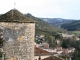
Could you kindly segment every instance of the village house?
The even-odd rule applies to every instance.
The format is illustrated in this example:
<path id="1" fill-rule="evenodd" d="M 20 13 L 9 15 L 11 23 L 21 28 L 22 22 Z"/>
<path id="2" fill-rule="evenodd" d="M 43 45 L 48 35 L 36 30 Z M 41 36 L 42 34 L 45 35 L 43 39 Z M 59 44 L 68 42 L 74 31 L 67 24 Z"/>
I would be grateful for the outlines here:
<path id="1" fill-rule="evenodd" d="M 64 60 L 58 57 L 53 55 L 53 53 L 46 51 L 41 48 L 37 47 L 35 47 L 35 57 L 34 55 L 35 59 L 36 60 Z"/>
<path id="2" fill-rule="evenodd" d="M 53 49 L 48 48 L 48 49 L 41 48 L 44 50 L 51 53 L 55 56 L 57 57 L 62 54 L 66 54 L 73 53 L 75 50 L 75 48 L 67 48 L 65 49 L 61 47 L 57 47 Z"/>
<path id="3" fill-rule="evenodd" d="M 40 57 L 41 60 L 48 57 L 52 55 L 52 53 L 46 51 L 41 48 L 37 47 L 35 47 L 34 59 L 37 60 L 39 60 Z"/>
<path id="4" fill-rule="evenodd" d="M 63 49 L 63 53 L 69 54 L 67 53 L 73 53 L 75 50 L 75 48 L 65 48 L 67 49 Z"/>
<path id="5" fill-rule="evenodd" d="M 61 33 L 62 37 L 67 38 L 71 38 L 75 36 L 74 34 L 73 34 Z"/>
<path id="6" fill-rule="evenodd" d="M 40 46 L 39 47 L 47 49 L 49 48 L 49 44 L 47 42 L 40 44 Z"/>
<path id="7" fill-rule="evenodd" d="M 42 34 L 38 37 L 40 38 L 44 38 L 46 36 Z"/>
<path id="8" fill-rule="evenodd" d="M 56 40 L 56 41 L 58 45 L 62 42 L 60 40 Z"/>
<path id="9" fill-rule="evenodd" d="M 39 44 L 36 44 L 36 42 L 34 42 L 34 47 L 39 47 Z"/>

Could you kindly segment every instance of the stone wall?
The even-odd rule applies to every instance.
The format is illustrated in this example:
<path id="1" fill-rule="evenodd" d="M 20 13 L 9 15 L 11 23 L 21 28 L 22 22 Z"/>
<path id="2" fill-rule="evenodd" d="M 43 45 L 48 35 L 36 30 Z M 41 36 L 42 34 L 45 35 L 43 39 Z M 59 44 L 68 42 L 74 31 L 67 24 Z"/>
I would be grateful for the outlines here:
<path id="1" fill-rule="evenodd" d="M 0 28 L 3 29 L 3 35 L 2 33 L 4 41 L 3 44 L 3 48 L 5 55 L 5 59 L 8 60 L 34 60 L 34 42 L 35 28 L 35 23 L 14 23 L 6 22 L 8 23 L 2 22 L 0 22 Z"/>

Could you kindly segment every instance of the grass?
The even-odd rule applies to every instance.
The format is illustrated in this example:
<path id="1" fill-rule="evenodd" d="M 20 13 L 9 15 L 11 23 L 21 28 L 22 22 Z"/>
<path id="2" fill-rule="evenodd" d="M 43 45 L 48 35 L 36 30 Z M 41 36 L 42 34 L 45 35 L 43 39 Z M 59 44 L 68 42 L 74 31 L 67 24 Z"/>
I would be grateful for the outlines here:
<path id="1" fill-rule="evenodd" d="M 79 35 L 80 33 L 80 31 L 72 31 L 73 34 Z"/>

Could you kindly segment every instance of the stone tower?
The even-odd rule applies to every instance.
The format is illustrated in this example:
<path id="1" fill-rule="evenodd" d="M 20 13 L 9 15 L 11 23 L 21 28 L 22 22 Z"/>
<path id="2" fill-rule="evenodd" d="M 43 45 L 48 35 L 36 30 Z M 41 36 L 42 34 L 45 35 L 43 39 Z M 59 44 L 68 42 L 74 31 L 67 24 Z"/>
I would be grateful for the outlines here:
<path id="1" fill-rule="evenodd" d="M 34 21 L 28 18 L 21 13 L 17 10 L 13 10 L 15 9 L 11 10 L 8 12 L 0 16 L 0 30 L 1 28 L 3 30 L 2 34 L 3 40 L 4 38 L 3 44 L 3 48 L 5 56 L 5 59 L 8 60 L 34 60 L 34 41 L 35 29 L 35 25 Z"/>

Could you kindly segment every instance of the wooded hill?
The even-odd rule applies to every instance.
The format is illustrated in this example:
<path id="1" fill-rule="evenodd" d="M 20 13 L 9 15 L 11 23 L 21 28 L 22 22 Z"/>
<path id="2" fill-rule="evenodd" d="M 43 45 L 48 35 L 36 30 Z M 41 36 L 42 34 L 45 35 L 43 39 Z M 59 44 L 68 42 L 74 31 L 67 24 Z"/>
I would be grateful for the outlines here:
<path id="1" fill-rule="evenodd" d="M 56 32 L 63 32 L 64 30 L 60 28 L 55 27 L 46 22 L 45 22 L 42 20 L 36 17 L 35 17 L 28 13 L 29 14 L 25 14 L 25 16 L 35 21 L 36 21 L 36 31 L 37 33 L 36 34 L 40 33 L 44 33 L 47 32 L 45 33 Z"/>
<path id="2" fill-rule="evenodd" d="M 63 24 L 66 23 L 74 21 L 72 20 L 74 19 L 69 19 L 57 18 L 40 18 L 43 20 L 46 22 L 47 22 L 52 25 L 58 27 L 59 27 Z"/>
<path id="3" fill-rule="evenodd" d="M 61 27 L 68 30 L 69 31 L 75 31 L 75 30 L 79 31 L 80 29 L 80 20 L 77 20 L 73 21 L 69 23 L 62 24 Z"/>

